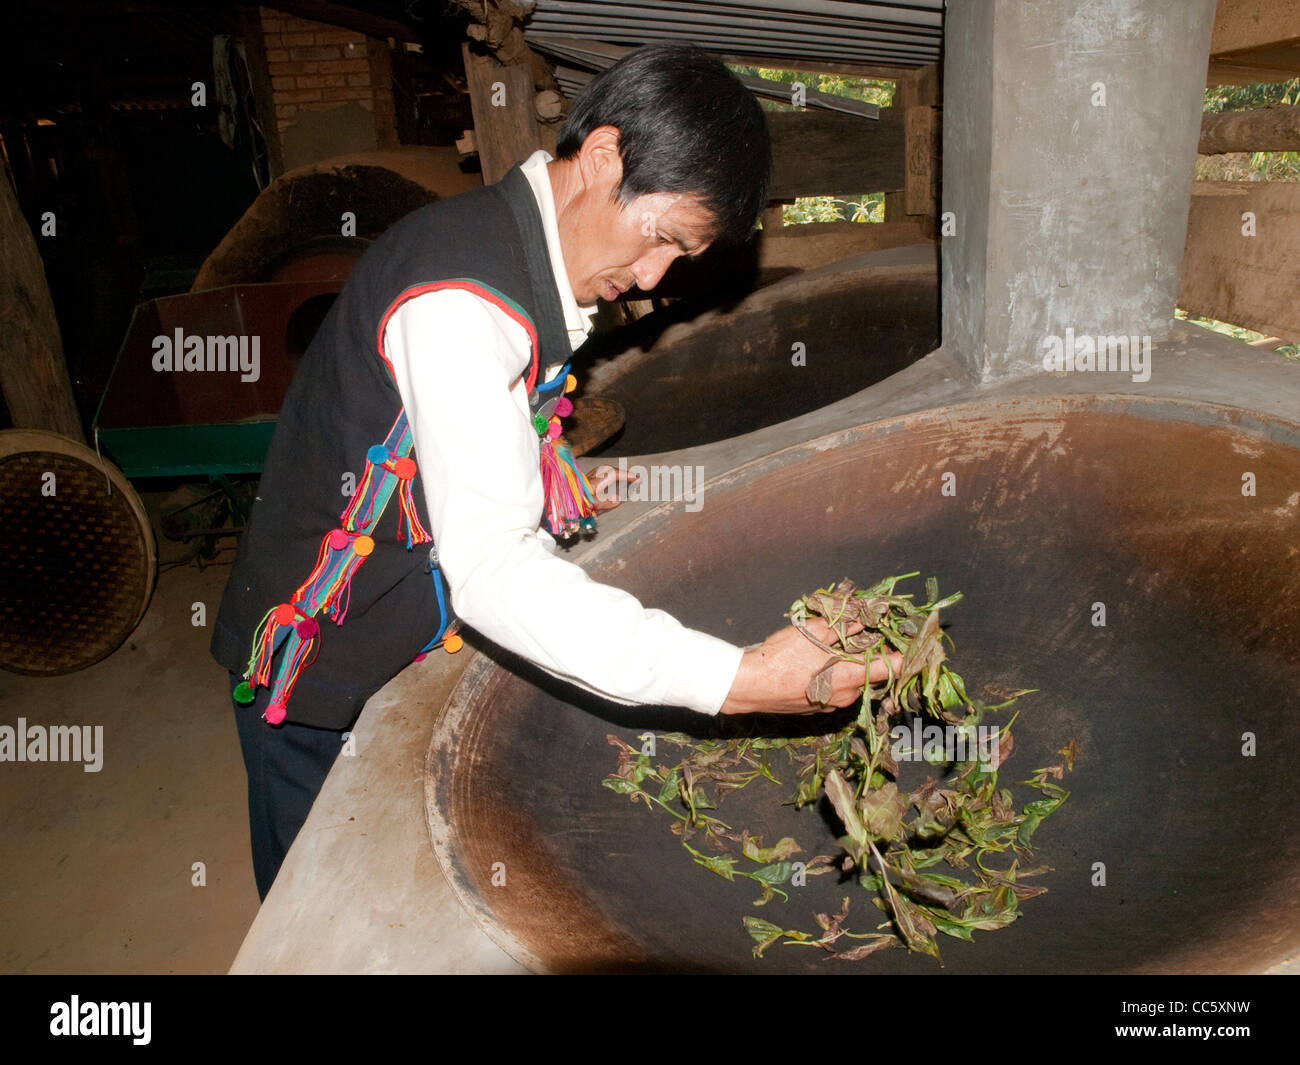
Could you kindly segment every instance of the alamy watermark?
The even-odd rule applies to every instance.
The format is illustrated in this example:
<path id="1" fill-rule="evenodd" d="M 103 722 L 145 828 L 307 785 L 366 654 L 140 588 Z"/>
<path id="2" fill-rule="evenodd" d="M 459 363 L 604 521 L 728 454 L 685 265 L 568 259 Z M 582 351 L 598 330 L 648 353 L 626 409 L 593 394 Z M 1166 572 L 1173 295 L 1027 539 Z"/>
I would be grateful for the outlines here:
<path id="1" fill-rule="evenodd" d="M 117 1002 L 81 1001 L 78 995 L 72 995 L 69 1001 L 57 1001 L 51 1004 L 49 1032 L 53 1036 L 100 1036 L 131 1037 L 133 1045 L 148 1045 L 151 1041 L 151 1002 Z"/>
<path id="2" fill-rule="evenodd" d="M 594 488 L 597 499 L 602 502 L 613 502 L 618 499 L 631 502 L 654 502 L 683 501 L 687 512 L 698 512 L 702 507 L 704 466 L 656 465 L 629 465 L 625 457 L 618 460 L 618 479 L 611 478 Z"/>
<path id="3" fill-rule="evenodd" d="M 1076 336 L 1072 327 L 1067 327 L 1064 336 L 1048 335 L 1040 342 L 1043 349 L 1042 366 L 1047 371 L 1088 372 L 1129 372 L 1134 383 L 1148 382 L 1151 375 L 1151 339 L 1149 335 L 1142 336 L 1086 335 Z"/>
<path id="4" fill-rule="evenodd" d="M 100 772 L 103 762 L 103 726 L 75 725 L 29 725 L 24 717 L 19 717 L 16 725 L 0 725 L 0 762 L 83 762 L 83 772 Z"/>
<path id="5" fill-rule="evenodd" d="M 931 763 L 978 762 L 989 764 L 995 767 L 999 764 L 999 727 L 986 725 L 943 726 L 933 723 L 923 725 L 919 716 L 913 718 L 911 725 L 897 725 L 890 730 L 891 753 L 895 761 L 926 761 Z"/>
<path id="6" fill-rule="evenodd" d="M 238 372 L 242 382 L 256 382 L 260 377 L 260 335 L 186 335 L 181 327 L 177 327 L 171 336 L 163 334 L 154 337 L 152 341 L 153 350 L 152 367 L 157 372 Z"/>

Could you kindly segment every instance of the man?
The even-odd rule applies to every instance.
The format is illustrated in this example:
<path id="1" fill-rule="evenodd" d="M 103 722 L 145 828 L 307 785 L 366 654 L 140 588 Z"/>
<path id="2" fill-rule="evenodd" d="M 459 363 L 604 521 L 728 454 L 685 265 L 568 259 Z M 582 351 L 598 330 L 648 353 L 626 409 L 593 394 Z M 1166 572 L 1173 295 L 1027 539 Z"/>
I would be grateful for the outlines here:
<path id="1" fill-rule="evenodd" d="M 749 652 L 683 625 L 554 555 L 555 539 L 538 528 L 545 501 L 538 455 L 547 460 L 549 407 L 537 412 L 542 389 L 560 385 L 571 350 L 584 340 L 597 299 L 612 300 L 634 285 L 648 292 L 678 256 L 702 254 L 716 240 L 746 240 L 764 203 L 770 152 L 765 121 L 754 99 L 721 63 L 691 46 L 656 44 L 633 53 L 589 84 L 565 123 L 554 160 L 540 151 L 494 186 L 422 208 L 392 227 L 361 259 L 306 354 L 283 407 L 251 519 L 215 626 L 212 651 L 238 686 L 243 675 L 270 688 L 236 688 L 236 714 L 249 780 L 250 820 L 258 891 L 263 898 L 364 701 L 423 649 L 440 624 L 440 588 L 421 535 L 427 526 L 455 613 L 463 623 L 563 679 L 621 702 L 685 706 L 702 713 L 811 712 L 804 689 L 826 654 L 789 626 Z M 846 705 L 861 694 L 864 668 L 844 662 L 836 669 L 833 705 Z M 373 500 L 381 481 L 395 486 L 386 514 Z M 410 448 L 416 463 L 397 474 Z M 340 488 L 355 485 L 351 503 Z"/>

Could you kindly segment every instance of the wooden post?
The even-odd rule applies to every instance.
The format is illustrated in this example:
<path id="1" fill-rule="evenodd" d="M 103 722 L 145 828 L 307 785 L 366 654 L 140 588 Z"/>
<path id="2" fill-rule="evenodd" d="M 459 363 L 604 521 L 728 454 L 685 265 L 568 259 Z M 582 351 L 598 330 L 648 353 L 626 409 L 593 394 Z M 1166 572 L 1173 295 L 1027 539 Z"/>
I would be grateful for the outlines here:
<path id="1" fill-rule="evenodd" d="M 933 230 L 936 211 L 936 193 L 939 170 L 939 112 L 936 106 L 938 95 L 937 67 L 933 64 L 918 69 L 898 83 L 899 99 L 896 104 L 904 109 L 905 143 L 905 173 L 904 212 L 910 216 L 921 216 L 928 220 L 924 224 L 928 230 Z"/>
<path id="2" fill-rule="evenodd" d="M 47 429 L 81 443 L 85 441 L 63 354 L 61 337 L 42 263 L 32 232 L 22 214 L 7 177 L 0 172 L 0 387 L 15 428 Z"/>
<path id="3" fill-rule="evenodd" d="M 474 122 L 475 136 L 485 185 L 497 182 L 515 165 L 522 162 L 542 146 L 534 109 L 534 83 L 530 64 L 526 62 L 504 66 L 492 56 L 474 54 L 466 42 L 462 48 Z"/>
<path id="4" fill-rule="evenodd" d="M 263 30 L 258 8 L 241 5 L 236 8 L 238 34 L 243 41 L 253 97 L 253 107 L 267 152 L 267 184 L 285 172 L 282 146 L 267 60 Z M 258 182 L 261 186 L 264 175 L 259 174 Z"/>

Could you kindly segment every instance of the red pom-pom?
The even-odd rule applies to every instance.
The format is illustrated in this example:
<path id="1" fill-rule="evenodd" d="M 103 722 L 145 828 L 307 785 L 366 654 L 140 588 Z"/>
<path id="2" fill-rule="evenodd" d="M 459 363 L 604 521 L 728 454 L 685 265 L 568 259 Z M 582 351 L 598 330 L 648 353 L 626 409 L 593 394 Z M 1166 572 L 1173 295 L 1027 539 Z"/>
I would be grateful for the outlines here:
<path id="1" fill-rule="evenodd" d="M 287 715 L 287 710 L 283 702 L 277 700 L 270 703 L 267 707 L 264 713 L 264 717 L 268 724 L 277 725 L 282 724 Z"/>
<path id="2" fill-rule="evenodd" d="M 276 607 L 273 616 L 274 621 L 279 625 L 285 625 L 293 623 L 297 615 L 297 612 L 293 605 L 288 603 L 282 603 Z"/>
<path id="3" fill-rule="evenodd" d="M 558 419 L 553 418 L 550 423 L 548 428 L 547 435 L 549 439 L 554 440 L 558 439 L 563 431 Z"/>
<path id="4" fill-rule="evenodd" d="M 319 626 L 317 622 L 314 618 L 306 618 L 296 624 L 295 629 L 299 637 L 304 641 L 316 637 L 319 633 Z"/>
<path id="5" fill-rule="evenodd" d="M 417 663 L 423 661 L 428 655 L 424 652 L 420 652 L 414 656 L 412 661 Z"/>
<path id="6" fill-rule="evenodd" d="M 566 417 L 572 413 L 573 409 L 573 402 L 566 397 L 562 396 L 556 403 L 554 410 L 555 415 L 562 417 Z"/>
<path id="7" fill-rule="evenodd" d="M 396 460 L 393 467 L 393 471 L 398 477 L 404 480 L 410 480 L 416 475 L 417 467 L 415 461 L 407 457 L 403 457 Z"/>
<path id="8" fill-rule="evenodd" d="M 329 547 L 334 550 L 342 550 L 348 546 L 349 542 L 349 536 L 343 529 L 335 529 L 330 532 L 328 539 Z"/>

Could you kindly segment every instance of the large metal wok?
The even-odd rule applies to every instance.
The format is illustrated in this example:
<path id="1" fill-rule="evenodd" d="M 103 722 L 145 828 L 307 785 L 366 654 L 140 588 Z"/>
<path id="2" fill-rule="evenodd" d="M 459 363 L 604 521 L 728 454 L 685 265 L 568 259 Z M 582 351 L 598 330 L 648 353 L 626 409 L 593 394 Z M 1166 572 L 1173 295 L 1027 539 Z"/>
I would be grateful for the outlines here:
<path id="1" fill-rule="evenodd" d="M 1300 426 L 1218 406 L 1115 395 L 981 401 L 866 425 L 791 448 L 710 480 L 698 513 L 667 503 L 621 531 L 594 555 L 594 573 L 691 624 L 745 644 L 776 628 L 792 598 L 847 575 L 861 581 L 916 569 L 967 595 L 946 620 L 956 647 L 953 665 L 975 689 L 988 683 L 1041 688 L 1024 702 L 1005 779 L 1023 779 L 1071 738 L 1081 749 L 1067 803 L 1040 828 L 1034 840 L 1049 893 L 1023 903 L 1023 916 L 1007 929 L 940 943 L 950 972 L 1259 971 L 1300 952 L 1295 902 L 1300 884 L 1300 839 L 1290 826 L 1300 683 Z M 428 755 L 426 793 L 433 846 L 464 904 L 494 940 L 532 969 L 547 971 L 765 971 L 905 973 L 937 970 L 931 958 L 890 949 L 857 964 L 827 962 L 820 950 L 778 945 L 756 960 L 740 919 L 748 913 L 804 929 L 848 894 L 861 920 L 876 912 L 859 886 L 824 876 L 759 910 L 750 905 L 756 893 L 695 866 L 659 817 L 600 786 L 615 762 L 607 731 L 631 741 L 646 730 L 707 730 L 710 721 L 678 710 L 615 707 L 513 663 L 479 656 L 442 711 Z M 811 855 L 830 846 L 835 833 L 818 811 L 753 806 L 741 791 L 721 811 L 735 822 L 795 836 Z M 943 473 L 955 473 L 955 496 L 941 492 Z M 574 640 L 582 639 L 583 618 L 567 618 Z M 1246 733 L 1255 737 L 1254 756 L 1242 755 Z M 1256 494 L 1242 493 L 1249 472 Z"/>

